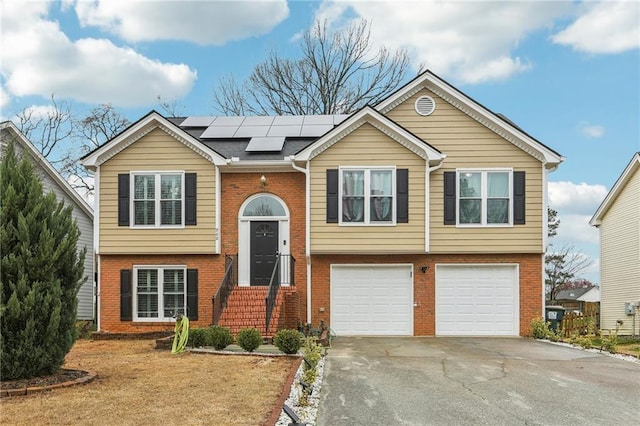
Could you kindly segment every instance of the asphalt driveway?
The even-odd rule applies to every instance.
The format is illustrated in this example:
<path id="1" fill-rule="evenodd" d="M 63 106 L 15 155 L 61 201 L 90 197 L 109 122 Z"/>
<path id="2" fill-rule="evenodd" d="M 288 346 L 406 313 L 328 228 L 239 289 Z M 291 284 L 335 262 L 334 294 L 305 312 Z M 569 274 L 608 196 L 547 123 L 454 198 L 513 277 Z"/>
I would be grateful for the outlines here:
<path id="1" fill-rule="evenodd" d="M 640 418 L 640 364 L 616 359 L 609 356 L 527 339 L 513 338 L 340 338 L 335 339 L 326 360 L 323 384 L 317 422 L 317 426 L 360 425 L 616 425 L 637 424 Z"/>

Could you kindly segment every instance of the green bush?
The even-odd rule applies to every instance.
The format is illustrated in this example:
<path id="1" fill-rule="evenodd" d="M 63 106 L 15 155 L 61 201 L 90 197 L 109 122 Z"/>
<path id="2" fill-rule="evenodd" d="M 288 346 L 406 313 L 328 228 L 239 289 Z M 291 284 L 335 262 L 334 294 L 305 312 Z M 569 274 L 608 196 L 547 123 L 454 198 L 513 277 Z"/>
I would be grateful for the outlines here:
<path id="1" fill-rule="evenodd" d="M 324 348 L 317 343 L 317 338 L 313 337 L 308 337 L 304 339 L 304 344 L 302 348 L 303 355 L 309 364 L 305 363 L 304 370 L 316 370 L 317 365 L 321 358 L 323 354 Z"/>
<path id="2" fill-rule="evenodd" d="M 0 380 L 8 380 L 34 377 L 54 373 L 61 367 L 76 338 L 77 293 L 84 280 L 84 266 L 85 249 L 79 250 L 77 246 L 80 232 L 72 214 L 72 207 L 57 201 L 54 192 L 45 193 L 32 163 L 26 158 L 20 159 L 13 144 L 10 140 L 0 164 L 0 292 L 0 311 L 2 318 L 0 332 Z"/>
<path id="3" fill-rule="evenodd" d="M 216 326 L 210 326 L 206 331 L 206 340 L 208 346 L 213 346 L 217 350 L 223 350 L 228 346 L 233 343 L 233 337 L 229 329 L 224 327 Z"/>
<path id="4" fill-rule="evenodd" d="M 192 348 L 207 346 L 206 337 L 206 329 L 200 328 L 194 328 L 189 330 L 189 334 L 188 339 L 187 346 L 194 347 Z"/>
<path id="5" fill-rule="evenodd" d="M 549 337 L 550 330 L 549 327 L 550 323 L 545 321 L 543 317 L 539 317 L 533 319 L 530 323 L 531 334 L 534 338 L 539 339 L 545 339 Z"/>
<path id="6" fill-rule="evenodd" d="M 611 353 L 615 353 L 617 348 L 618 342 L 617 330 L 613 333 L 610 329 L 609 332 L 608 336 L 607 336 L 602 339 L 602 346 L 601 350 L 603 349 Z"/>
<path id="7" fill-rule="evenodd" d="M 273 342 L 278 349 L 286 354 L 296 354 L 300 349 L 302 345 L 302 339 L 303 335 L 299 331 L 292 329 L 284 329 L 277 332 L 274 337 Z"/>
<path id="8" fill-rule="evenodd" d="M 252 352 L 259 347 L 262 343 L 262 337 L 260 333 L 257 329 L 253 328 L 246 328 L 240 330 L 237 336 L 236 340 L 238 345 L 243 349 L 248 352 Z"/>

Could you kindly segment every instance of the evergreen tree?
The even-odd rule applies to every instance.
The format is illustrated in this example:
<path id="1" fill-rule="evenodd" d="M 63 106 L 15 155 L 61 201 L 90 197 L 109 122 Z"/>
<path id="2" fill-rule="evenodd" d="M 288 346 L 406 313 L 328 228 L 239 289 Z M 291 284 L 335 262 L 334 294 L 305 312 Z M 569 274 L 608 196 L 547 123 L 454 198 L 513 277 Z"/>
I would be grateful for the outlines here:
<path id="1" fill-rule="evenodd" d="M 57 201 L 53 191 L 45 195 L 40 181 L 31 162 L 27 158 L 20 159 L 10 141 L 0 164 L 0 291 L 1 295 L 0 320 L 1 379 L 6 380 L 32 377 L 51 374 L 59 369 L 75 340 L 75 328 L 78 291 L 83 281 L 83 265 L 85 250 L 78 252 L 76 245 L 80 234 L 72 215 L 72 209 Z"/>

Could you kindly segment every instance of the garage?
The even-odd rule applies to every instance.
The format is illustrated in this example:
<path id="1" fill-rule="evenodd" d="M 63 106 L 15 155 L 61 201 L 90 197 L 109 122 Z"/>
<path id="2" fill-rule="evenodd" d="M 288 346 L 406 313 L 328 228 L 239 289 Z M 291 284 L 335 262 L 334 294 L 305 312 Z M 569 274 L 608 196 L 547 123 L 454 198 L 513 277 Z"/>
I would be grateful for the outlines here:
<path id="1" fill-rule="evenodd" d="M 368 336 L 401 335 L 413 335 L 413 268 L 411 264 L 391 265 L 367 265 L 331 265 L 331 327 L 337 335 L 349 336 L 364 335 Z"/>
<path id="2" fill-rule="evenodd" d="M 436 335 L 443 336 L 519 336 L 519 283 L 517 265 L 447 265 L 437 264 L 436 269 Z"/>

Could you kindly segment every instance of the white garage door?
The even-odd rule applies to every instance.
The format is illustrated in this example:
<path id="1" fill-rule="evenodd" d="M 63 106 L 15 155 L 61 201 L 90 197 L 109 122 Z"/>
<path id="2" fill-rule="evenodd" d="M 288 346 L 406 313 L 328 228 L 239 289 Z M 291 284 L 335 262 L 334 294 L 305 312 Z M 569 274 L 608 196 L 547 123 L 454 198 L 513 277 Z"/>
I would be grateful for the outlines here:
<path id="1" fill-rule="evenodd" d="M 337 335 L 413 335 L 413 290 L 412 265 L 331 265 L 331 327 Z"/>
<path id="2" fill-rule="evenodd" d="M 516 265 L 436 265 L 436 335 L 447 336 L 461 335 L 468 336 L 519 336 L 519 297 L 518 270 Z"/>

